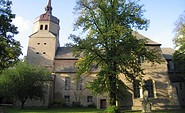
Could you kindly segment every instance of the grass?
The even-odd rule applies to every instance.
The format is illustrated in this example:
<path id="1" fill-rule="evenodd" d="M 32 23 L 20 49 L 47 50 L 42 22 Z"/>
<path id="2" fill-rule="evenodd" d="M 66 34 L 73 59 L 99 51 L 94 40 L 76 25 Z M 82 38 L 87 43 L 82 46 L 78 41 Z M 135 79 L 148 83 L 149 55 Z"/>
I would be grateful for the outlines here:
<path id="1" fill-rule="evenodd" d="M 21 109 L 17 108 L 4 108 L 4 113 L 105 113 L 105 110 L 101 109 L 84 108 L 49 108 L 51 109 L 43 108 L 38 108 L 40 109 L 32 108 Z M 159 111 L 152 111 L 152 113 L 185 113 L 185 110 L 159 110 L 161 111 L 157 110 Z M 129 111 L 124 110 L 120 113 L 141 113 L 141 111 Z"/>
<path id="2" fill-rule="evenodd" d="M 99 109 L 85 108 L 49 108 L 51 109 L 44 108 L 46 109 L 42 108 L 43 109 L 39 108 L 40 109 L 32 108 L 21 109 L 17 108 L 7 108 L 3 111 L 6 113 L 102 113 L 106 110 Z"/>

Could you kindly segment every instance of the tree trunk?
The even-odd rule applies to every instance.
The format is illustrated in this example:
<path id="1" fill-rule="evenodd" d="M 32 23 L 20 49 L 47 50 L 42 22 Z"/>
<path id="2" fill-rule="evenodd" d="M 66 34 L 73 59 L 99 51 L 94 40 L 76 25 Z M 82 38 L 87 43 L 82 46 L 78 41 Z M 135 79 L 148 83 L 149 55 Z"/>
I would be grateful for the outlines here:
<path id="1" fill-rule="evenodd" d="M 21 102 L 21 107 L 23 110 L 24 106 L 24 102 Z"/>
<path id="2" fill-rule="evenodd" d="M 109 99 L 110 97 L 109 104 L 111 106 L 116 106 L 116 88 L 117 90 L 116 85 L 116 76 L 114 75 L 110 75 L 109 78 L 110 82 L 110 86 Z"/>
<path id="3" fill-rule="evenodd" d="M 22 101 L 21 102 L 21 109 L 25 108 L 24 107 L 24 105 L 26 101 L 24 100 Z"/>
<path id="4" fill-rule="evenodd" d="M 109 101 L 109 105 L 112 106 L 118 107 L 116 103 L 117 101 L 117 79 L 116 70 L 117 72 L 116 68 L 117 70 L 116 63 L 117 62 L 113 62 L 111 66 L 111 71 L 112 71 L 110 75 L 109 74 L 109 78 L 110 84 L 109 82 L 110 87 L 109 85 L 110 89 L 109 96 L 110 100 Z M 119 113 L 119 110 L 115 108 L 114 111 L 115 113 Z"/>

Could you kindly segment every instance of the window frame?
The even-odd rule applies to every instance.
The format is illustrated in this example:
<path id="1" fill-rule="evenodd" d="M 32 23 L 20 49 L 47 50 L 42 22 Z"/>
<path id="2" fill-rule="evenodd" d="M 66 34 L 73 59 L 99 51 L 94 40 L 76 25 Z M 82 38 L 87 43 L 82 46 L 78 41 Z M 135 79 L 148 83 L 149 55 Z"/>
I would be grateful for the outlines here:
<path id="1" fill-rule="evenodd" d="M 87 96 L 87 103 L 92 103 L 93 101 L 93 96 Z"/>
<path id="2" fill-rule="evenodd" d="M 150 80 L 146 80 L 145 83 L 145 88 L 148 92 L 148 96 L 149 98 L 154 97 L 155 97 L 154 90 L 154 85 L 153 80 L 149 79 Z"/>
<path id="3" fill-rule="evenodd" d="M 64 97 L 65 103 L 70 103 L 70 96 L 69 95 L 65 95 Z"/>
<path id="4" fill-rule="evenodd" d="M 70 90 L 71 84 L 71 78 L 69 77 L 65 77 L 65 90 Z"/>
<path id="5" fill-rule="evenodd" d="M 76 90 L 82 90 L 82 79 L 80 78 L 77 82 L 76 86 Z"/>
<path id="6" fill-rule="evenodd" d="M 140 90 L 141 90 L 140 85 L 140 81 L 138 80 L 134 80 L 133 83 L 134 97 L 135 98 L 140 98 L 141 97 Z M 137 83 L 136 84 L 136 82 L 137 82 Z"/>
<path id="7" fill-rule="evenodd" d="M 48 30 L 48 25 L 45 25 L 44 30 Z"/>
<path id="8" fill-rule="evenodd" d="M 44 27 L 41 23 L 40 28 L 40 30 L 43 30 Z"/>

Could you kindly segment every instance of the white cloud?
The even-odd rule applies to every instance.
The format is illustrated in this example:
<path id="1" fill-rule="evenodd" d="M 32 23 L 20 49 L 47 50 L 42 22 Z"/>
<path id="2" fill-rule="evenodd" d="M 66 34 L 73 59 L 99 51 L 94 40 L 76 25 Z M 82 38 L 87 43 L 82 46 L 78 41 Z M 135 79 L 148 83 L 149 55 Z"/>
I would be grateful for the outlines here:
<path id="1" fill-rule="evenodd" d="M 20 41 L 22 48 L 23 56 L 22 54 L 21 58 L 26 55 L 27 51 L 28 43 L 29 35 L 31 35 L 32 30 L 33 26 L 31 21 L 30 20 L 26 20 L 26 19 L 20 16 L 16 16 L 16 17 L 13 21 L 12 23 L 17 27 L 18 27 L 19 34 L 18 32 L 17 36 L 16 34 L 14 38 L 18 41 Z"/>
<path id="2" fill-rule="evenodd" d="M 32 22 L 29 20 L 27 20 L 20 16 L 15 16 L 17 17 L 13 20 L 13 24 L 17 27 L 18 27 L 18 31 L 21 32 L 29 31 L 32 25 Z"/>

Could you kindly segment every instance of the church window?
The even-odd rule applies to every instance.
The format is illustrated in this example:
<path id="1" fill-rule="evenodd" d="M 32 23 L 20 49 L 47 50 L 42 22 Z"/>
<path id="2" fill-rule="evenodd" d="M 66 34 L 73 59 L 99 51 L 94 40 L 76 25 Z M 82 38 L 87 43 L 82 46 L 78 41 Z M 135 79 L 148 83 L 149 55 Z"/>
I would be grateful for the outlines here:
<path id="1" fill-rule="evenodd" d="M 70 85 L 71 81 L 70 77 L 65 77 L 65 90 L 70 90 Z"/>
<path id="2" fill-rule="evenodd" d="M 48 30 L 48 25 L 45 25 L 45 30 Z"/>
<path id="3" fill-rule="evenodd" d="M 139 56 L 138 59 L 139 64 L 140 63 L 144 63 L 145 59 L 145 57 L 143 56 Z"/>
<path id="4" fill-rule="evenodd" d="M 87 102 L 89 103 L 93 102 L 92 99 L 93 101 L 93 96 L 87 96 Z"/>
<path id="5" fill-rule="evenodd" d="M 181 82 L 180 85 L 180 89 L 183 90 L 183 87 Z"/>
<path id="6" fill-rule="evenodd" d="M 36 52 L 36 54 L 39 54 L 39 52 Z"/>
<path id="7" fill-rule="evenodd" d="M 82 90 L 82 79 L 81 79 L 77 81 L 77 90 Z"/>
<path id="8" fill-rule="evenodd" d="M 36 43 L 39 45 L 40 45 L 40 43 Z"/>
<path id="9" fill-rule="evenodd" d="M 46 45 L 46 43 L 43 44 Z"/>
<path id="10" fill-rule="evenodd" d="M 40 25 L 40 30 L 43 30 L 43 25 Z"/>
<path id="11" fill-rule="evenodd" d="M 65 103 L 69 103 L 70 101 L 70 96 L 67 95 L 63 98 L 65 99 Z"/>
<path id="12" fill-rule="evenodd" d="M 177 96 L 179 93 L 178 88 L 176 87 Z"/>
<path id="13" fill-rule="evenodd" d="M 174 70 L 174 63 L 171 61 L 168 62 L 168 67 L 170 70 Z"/>
<path id="14" fill-rule="evenodd" d="M 46 52 L 43 52 L 43 54 L 46 54 Z"/>
<path id="15" fill-rule="evenodd" d="M 148 92 L 148 97 L 154 97 L 154 92 L 153 81 L 152 80 L 148 80 L 146 81 L 145 82 L 145 87 Z"/>
<path id="16" fill-rule="evenodd" d="M 140 96 L 140 81 L 138 80 L 134 80 L 133 84 L 134 92 L 134 96 L 135 98 L 139 98 Z"/>

